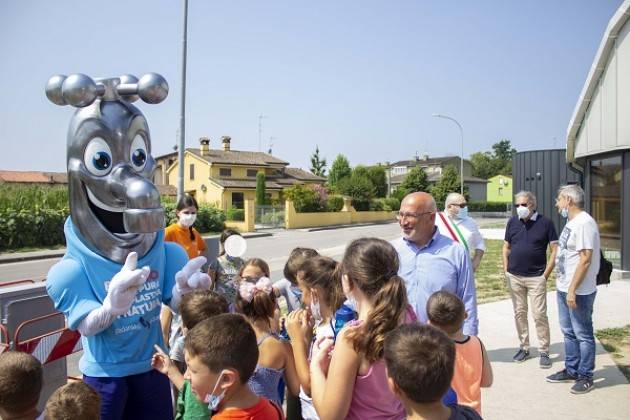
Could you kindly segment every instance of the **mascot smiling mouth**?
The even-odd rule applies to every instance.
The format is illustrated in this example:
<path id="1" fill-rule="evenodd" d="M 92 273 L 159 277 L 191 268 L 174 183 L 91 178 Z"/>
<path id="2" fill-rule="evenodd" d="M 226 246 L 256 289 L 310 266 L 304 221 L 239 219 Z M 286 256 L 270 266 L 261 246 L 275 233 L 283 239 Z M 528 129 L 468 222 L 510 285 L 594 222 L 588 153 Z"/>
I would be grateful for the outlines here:
<path id="1" fill-rule="evenodd" d="M 113 78 L 94 79 L 82 74 L 52 76 L 47 85 L 46 94 L 53 103 L 60 105 L 71 105 L 78 108 L 71 121 L 68 133 L 67 142 L 69 203 L 72 222 L 86 245 L 95 252 L 115 262 L 124 263 L 129 252 L 134 251 L 141 257 L 150 250 L 158 235 L 165 225 L 164 211 L 161 206 L 159 192 L 151 180 L 156 161 L 151 157 L 151 139 L 145 117 L 132 103 L 138 99 L 153 104 L 162 102 L 168 94 L 168 85 L 162 76 L 150 72 L 138 79 L 130 75 Z"/>
<path id="2" fill-rule="evenodd" d="M 110 232 L 118 236 L 122 234 L 130 234 L 125 230 L 124 221 L 124 208 L 117 208 L 107 205 L 96 198 L 96 197 L 86 185 L 85 187 L 89 206 L 93 214 L 104 227 Z"/>

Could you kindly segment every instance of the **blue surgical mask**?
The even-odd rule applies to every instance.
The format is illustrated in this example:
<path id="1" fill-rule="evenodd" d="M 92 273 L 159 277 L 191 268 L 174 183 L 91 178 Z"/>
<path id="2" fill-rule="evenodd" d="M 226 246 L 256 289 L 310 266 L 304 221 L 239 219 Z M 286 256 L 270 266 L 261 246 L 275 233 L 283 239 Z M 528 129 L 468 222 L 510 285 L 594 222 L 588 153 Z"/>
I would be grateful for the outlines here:
<path id="1" fill-rule="evenodd" d="M 226 390 L 224 390 L 220 395 L 213 395 L 222 378 L 224 372 L 221 372 L 213 389 L 211 393 L 206 395 L 204 400 L 208 405 L 208 409 L 211 411 L 216 411 L 225 396 Z"/>
<path id="2" fill-rule="evenodd" d="M 568 216 L 568 209 L 566 208 L 562 208 L 564 209 L 561 209 L 560 213 L 563 218 L 567 218 Z"/>
<path id="3" fill-rule="evenodd" d="M 463 207 L 465 208 L 460 208 L 459 212 L 457 216 L 459 219 L 463 219 L 468 217 L 468 207 Z"/>

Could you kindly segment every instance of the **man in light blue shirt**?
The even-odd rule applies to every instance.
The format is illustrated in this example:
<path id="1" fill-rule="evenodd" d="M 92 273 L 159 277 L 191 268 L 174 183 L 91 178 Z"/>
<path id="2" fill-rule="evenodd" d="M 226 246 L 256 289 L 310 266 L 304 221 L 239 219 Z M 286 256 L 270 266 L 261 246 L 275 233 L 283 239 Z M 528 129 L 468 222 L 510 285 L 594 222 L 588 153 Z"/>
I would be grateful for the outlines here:
<path id="1" fill-rule="evenodd" d="M 442 290 L 455 294 L 463 301 L 468 316 L 464 324 L 464 334 L 477 336 L 478 328 L 476 290 L 469 256 L 463 246 L 440 234 L 435 225 L 437 209 L 435 201 L 431 195 L 423 192 L 417 192 L 407 195 L 402 201 L 398 217 L 403 236 L 391 242 L 397 251 L 400 259 L 399 274 L 405 281 L 409 303 L 414 309 L 421 322 L 427 323 L 426 304 L 427 300 L 434 292 Z"/>

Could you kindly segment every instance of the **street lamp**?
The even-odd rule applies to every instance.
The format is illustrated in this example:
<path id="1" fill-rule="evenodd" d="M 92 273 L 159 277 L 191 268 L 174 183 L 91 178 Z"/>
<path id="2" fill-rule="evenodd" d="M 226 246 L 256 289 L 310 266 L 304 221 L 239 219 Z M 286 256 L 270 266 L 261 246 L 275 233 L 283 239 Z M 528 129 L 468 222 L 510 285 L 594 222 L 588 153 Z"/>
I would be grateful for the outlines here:
<path id="1" fill-rule="evenodd" d="M 460 194 L 464 194 L 463 168 L 464 156 L 464 140 L 463 129 L 459 122 L 455 119 L 449 116 L 435 113 L 431 115 L 434 117 L 447 119 L 455 123 L 459 128 L 461 136 L 461 146 L 460 169 Z"/>
<path id="2" fill-rule="evenodd" d="M 178 181 L 177 186 L 179 200 L 184 196 L 184 181 L 185 171 L 184 164 L 185 142 L 185 112 L 186 90 L 186 75 L 187 53 L 187 28 L 188 6 L 188 0 L 183 0 L 183 16 L 182 49 L 182 62 L 181 87 L 180 120 L 178 146 Z"/>

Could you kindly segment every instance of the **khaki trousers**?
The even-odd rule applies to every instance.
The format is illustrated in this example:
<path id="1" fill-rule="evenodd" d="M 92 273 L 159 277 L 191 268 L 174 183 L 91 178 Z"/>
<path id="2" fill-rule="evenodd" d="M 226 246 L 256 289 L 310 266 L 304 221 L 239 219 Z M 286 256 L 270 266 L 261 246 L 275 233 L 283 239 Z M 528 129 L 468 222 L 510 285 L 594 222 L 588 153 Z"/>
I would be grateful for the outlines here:
<path id="1" fill-rule="evenodd" d="M 547 314 L 546 283 L 544 276 L 526 277 L 507 273 L 507 281 L 510 292 L 514 310 L 517 333 L 520 341 L 521 348 L 529 351 L 528 300 L 529 295 L 533 319 L 535 323 L 539 344 L 539 352 L 545 353 L 549 353 L 550 334 Z"/>

